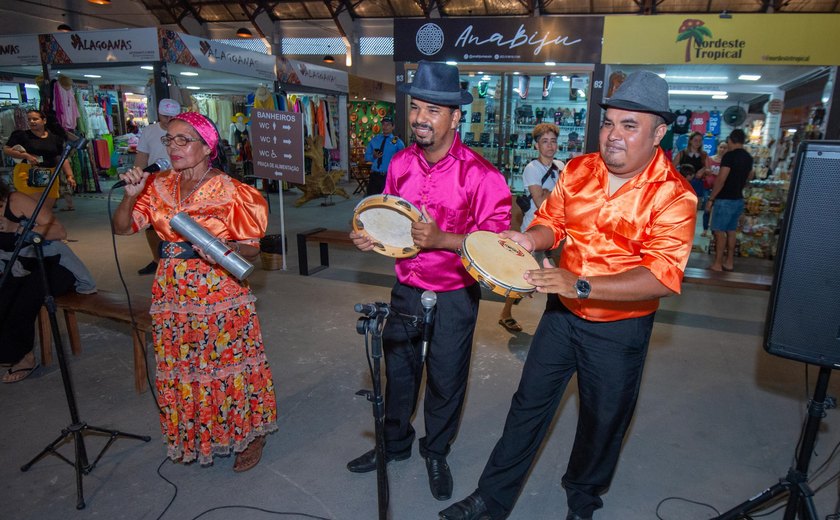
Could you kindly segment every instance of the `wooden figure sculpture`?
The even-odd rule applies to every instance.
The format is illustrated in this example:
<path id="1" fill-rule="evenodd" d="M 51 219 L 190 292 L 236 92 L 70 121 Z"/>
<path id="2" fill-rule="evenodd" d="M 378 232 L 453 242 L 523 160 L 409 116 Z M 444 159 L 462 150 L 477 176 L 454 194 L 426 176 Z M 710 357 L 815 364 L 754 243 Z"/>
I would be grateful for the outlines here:
<path id="1" fill-rule="evenodd" d="M 309 136 L 304 138 L 304 157 L 311 160 L 311 170 L 305 184 L 293 184 L 304 193 L 294 203 L 295 207 L 299 207 L 311 200 L 318 198 L 327 198 L 337 194 L 349 200 L 349 196 L 344 189 L 336 184 L 345 176 L 344 170 L 334 170 L 326 172 L 323 165 L 324 161 L 323 136 Z"/>

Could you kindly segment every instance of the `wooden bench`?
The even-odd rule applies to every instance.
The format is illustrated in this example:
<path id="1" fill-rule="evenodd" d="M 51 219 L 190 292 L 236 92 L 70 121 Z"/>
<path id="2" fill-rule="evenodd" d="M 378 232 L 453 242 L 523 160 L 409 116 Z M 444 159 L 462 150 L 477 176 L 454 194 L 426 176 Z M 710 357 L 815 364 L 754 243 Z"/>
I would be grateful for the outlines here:
<path id="1" fill-rule="evenodd" d="M 297 238 L 299 269 L 300 275 L 307 276 L 325 269 L 329 266 L 329 257 L 328 244 L 349 245 L 354 245 L 349 236 L 350 231 L 329 230 L 325 228 L 315 228 L 298 234 Z M 319 243 L 320 259 L 320 265 L 309 269 L 307 245 L 310 241 Z"/>
<path id="2" fill-rule="evenodd" d="M 68 331 L 71 351 L 75 355 L 81 354 L 81 344 L 76 313 L 111 319 L 123 323 L 132 324 L 131 314 L 124 294 L 100 290 L 94 294 L 86 295 L 74 293 L 56 297 L 56 306 L 58 311 L 63 311 L 65 323 Z M 134 320 L 131 332 L 133 343 L 134 367 L 134 380 L 136 391 L 141 394 L 147 388 L 145 347 L 152 329 L 151 317 L 149 313 L 151 301 L 148 297 L 132 296 L 131 300 Z M 49 317 L 46 307 L 42 307 L 39 318 L 39 334 L 42 364 L 46 365 L 52 362 L 51 335 Z"/>
<path id="3" fill-rule="evenodd" d="M 770 290 L 772 283 L 772 276 L 768 275 L 728 271 L 719 272 L 695 267 L 686 267 L 683 280 L 686 283 L 726 287 L 762 290 Z"/>

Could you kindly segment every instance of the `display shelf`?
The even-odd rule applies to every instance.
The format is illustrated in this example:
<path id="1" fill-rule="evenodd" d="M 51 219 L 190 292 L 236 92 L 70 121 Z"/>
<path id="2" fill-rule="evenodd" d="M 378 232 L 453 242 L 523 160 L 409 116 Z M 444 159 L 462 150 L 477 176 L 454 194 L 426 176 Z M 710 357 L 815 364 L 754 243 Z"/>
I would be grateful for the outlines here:
<path id="1" fill-rule="evenodd" d="M 745 207 L 737 237 L 737 245 L 735 255 L 743 257 L 748 257 L 772 259 L 776 255 L 778 236 L 778 228 L 786 203 L 788 187 L 788 182 L 781 180 L 753 180 L 744 188 Z M 714 240 L 712 240 L 709 250 L 710 254 L 714 252 Z"/>

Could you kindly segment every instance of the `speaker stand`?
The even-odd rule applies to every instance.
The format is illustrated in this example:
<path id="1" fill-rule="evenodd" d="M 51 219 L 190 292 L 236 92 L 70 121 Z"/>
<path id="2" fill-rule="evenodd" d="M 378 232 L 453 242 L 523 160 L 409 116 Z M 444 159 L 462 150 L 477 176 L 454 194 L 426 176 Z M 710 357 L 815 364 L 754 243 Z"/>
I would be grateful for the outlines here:
<path id="1" fill-rule="evenodd" d="M 794 520 L 798 514 L 800 519 L 813 520 L 819 520 L 813 500 L 814 493 L 808 485 L 808 469 L 820 423 L 825 414 L 826 405 L 825 401 L 828 384 L 832 368 L 822 366 L 820 370 L 813 397 L 808 406 L 808 412 L 801 446 L 797 456 L 796 466 L 789 469 L 787 475 L 776 484 L 766 489 L 759 494 L 717 517 L 712 520 L 735 520 L 741 518 L 748 518 L 747 514 L 763 506 L 783 493 L 788 493 L 788 499 L 783 520 Z"/>

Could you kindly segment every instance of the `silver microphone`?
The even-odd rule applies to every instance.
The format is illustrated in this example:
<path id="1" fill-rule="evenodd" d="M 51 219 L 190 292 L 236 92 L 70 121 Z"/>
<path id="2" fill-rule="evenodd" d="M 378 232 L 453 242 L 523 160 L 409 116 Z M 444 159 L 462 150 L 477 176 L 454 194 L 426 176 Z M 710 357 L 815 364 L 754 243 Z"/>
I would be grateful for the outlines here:
<path id="1" fill-rule="evenodd" d="M 170 221 L 170 227 L 193 244 L 201 248 L 205 254 L 214 260 L 239 280 L 244 280 L 255 269 L 254 265 L 249 262 L 222 242 L 219 238 L 213 235 L 184 212 L 179 212 Z"/>
<path id="2" fill-rule="evenodd" d="M 430 290 L 425 290 L 421 296 L 421 303 L 424 309 L 424 318 L 423 322 L 424 326 L 421 347 L 421 365 L 424 363 L 431 337 L 433 317 L 433 311 L 437 301 L 437 296 L 435 292 Z"/>

